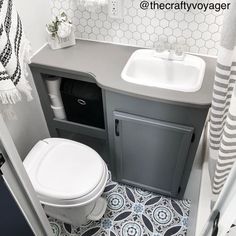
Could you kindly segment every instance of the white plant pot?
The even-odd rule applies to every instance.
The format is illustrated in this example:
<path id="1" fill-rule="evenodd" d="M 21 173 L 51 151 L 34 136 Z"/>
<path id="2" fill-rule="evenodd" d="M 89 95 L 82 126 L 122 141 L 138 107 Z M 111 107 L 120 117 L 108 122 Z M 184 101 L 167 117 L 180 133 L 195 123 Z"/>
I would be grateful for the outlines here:
<path id="1" fill-rule="evenodd" d="M 54 50 L 54 49 L 58 49 L 67 47 L 75 45 L 76 43 L 74 32 L 72 32 L 69 36 L 64 38 L 56 37 L 54 38 L 50 35 L 48 35 L 48 42 L 50 47 Z"/>

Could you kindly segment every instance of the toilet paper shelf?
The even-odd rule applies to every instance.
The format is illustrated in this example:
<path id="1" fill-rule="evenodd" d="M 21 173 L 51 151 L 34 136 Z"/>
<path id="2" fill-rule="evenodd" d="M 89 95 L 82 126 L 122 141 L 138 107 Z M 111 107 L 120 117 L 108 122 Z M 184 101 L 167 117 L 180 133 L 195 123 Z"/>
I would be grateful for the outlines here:
<path id="1" fill-rule="evenodd" d="M 103 90 L 97 86 L 95 79 L 91 75 L 82 73 L 77 73 L 62 71 L 55 69 L 46 69 L 44 68 L 35 70 L 31 67 L 44 114 L 51 137 L 56 137 L 69 138 L 89 145 L 91 142 L 91 146 L 96 146 L 105 150 L 107 149 L 107 129 L 104 120 L 104 113 Z M 90 106 L 86 113 L 85 107 L 90 104 Z M 95 107 L 100 109 L 95 111 L 91 110 Z M 96 123 L 96 118 L 99 117 L 100 121 Z M 86 117 L 91 118 L 87 123 Z M 54 83 L 56 79 L 60 83 Z M 77 117 L 81 114 L 81 117 Z"/>
<path id="2" fill-rule="evenodd" d="M 88 126 L 83 124 L 76 123 L 65 120 L 62 120 L 54 118 L 53 120 L 54 124 L 57 129 L 66 130 L 70 132 L 77 133 L 88 136 L 97 138 L 106 140 L 106 131 L 103 129 L 95 127 Z"/>

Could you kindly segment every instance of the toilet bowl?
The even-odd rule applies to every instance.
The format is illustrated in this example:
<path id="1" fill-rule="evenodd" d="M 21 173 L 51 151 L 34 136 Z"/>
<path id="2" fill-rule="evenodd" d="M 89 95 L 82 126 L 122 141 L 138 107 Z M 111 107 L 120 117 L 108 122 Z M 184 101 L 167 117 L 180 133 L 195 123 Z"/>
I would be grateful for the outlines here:
<path id="1" fill-rule="evenodd" d="M 49 138 L 40 141 L 35 145 L 24 160 L 24 165 L 34 188 L 40 201 L 44 206 L 44 210 L 48 215 L 67 223 L 78 226 L 85 224 L 90 220 L 99 220 L 105 212 L 107 204 L 106 200 L 101 197 L 105 187 L 108 176 L 108 170 L 105 163 L 96 151 L 85 145 L 74 141 L 58 138 Z"/>

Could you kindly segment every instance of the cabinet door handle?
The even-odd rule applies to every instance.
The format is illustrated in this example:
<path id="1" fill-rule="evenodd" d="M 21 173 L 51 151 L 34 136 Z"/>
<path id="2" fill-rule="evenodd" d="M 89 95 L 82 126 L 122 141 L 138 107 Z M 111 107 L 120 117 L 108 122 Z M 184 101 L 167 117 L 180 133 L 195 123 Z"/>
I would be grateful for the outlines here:
<path id="1" fill-rule="evenodd" d="M 77 101 L 79 104 L 84 106 L 85 104 L 86 106 L 86 101 L 82 99 L 77 99 Z"/>
<path id="2" fill-rule="evenodd" d="M 118 136 L 120 135 L 119 130 L 119 120 L 116 119 L 115 122 L 115 135 Z"/>
<path id="3" fill-rule="evenodd" d="M 195 133 L 192 134 L 191 142 L 192 144 L 195 140 Z"/>

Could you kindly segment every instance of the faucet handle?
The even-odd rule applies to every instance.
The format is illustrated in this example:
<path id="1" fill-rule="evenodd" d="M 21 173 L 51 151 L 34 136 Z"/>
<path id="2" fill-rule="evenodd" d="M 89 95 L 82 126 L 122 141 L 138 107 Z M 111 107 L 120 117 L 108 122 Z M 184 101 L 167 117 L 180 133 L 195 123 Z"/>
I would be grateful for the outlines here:
<path id="1" fill-rule="evenodd" d="M 154 46 L 157 53 L 161 53 L 165 51 L 166 49 L 166 42 L 163 40 L 159 40 L 157 41 L 156 41 Z"/>
<path id="2" fill-rule="evenodd" d="M 184 56 L 185 55 L 186 47 L 184 44 L 180 43 L 176 43 L 174 46 L 174 51 L 176 56 Z"/>

